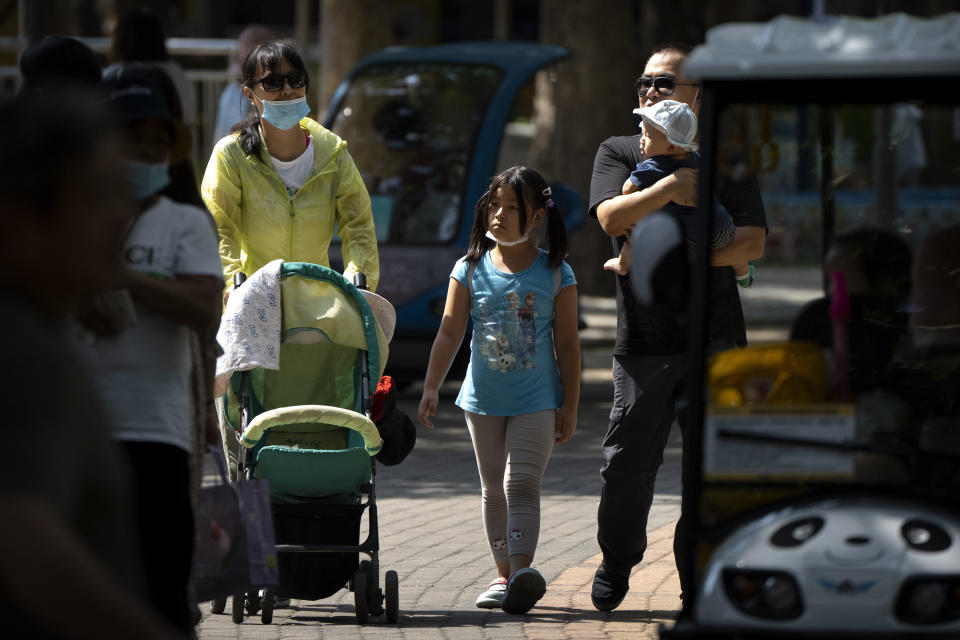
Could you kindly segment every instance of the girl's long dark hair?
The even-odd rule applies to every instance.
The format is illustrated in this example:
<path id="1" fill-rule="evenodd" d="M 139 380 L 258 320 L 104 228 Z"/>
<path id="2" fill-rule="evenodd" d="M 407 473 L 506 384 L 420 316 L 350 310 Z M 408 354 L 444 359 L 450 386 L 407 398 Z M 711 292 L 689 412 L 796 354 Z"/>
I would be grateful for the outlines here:
<path id="1" fill-rule="evenodd" d="M 545 244 L 548 250 L 548 264 L 552 270 L 559 267 L 566 255 L 567 249 L 567 240 L 565 227 L 562 216 L 557 207 L 545 192 L 548 188 L 546 181 L 537 171 L 524 166 L 517 166 L 507 169 L 494 177 L 485 193 L 480 198 L 475 209 L 475 217 L 466 257 L 469 262 L 478 262 L 485 252 L 491 249 L 495 243 L 486 237 L 489 204 L 499 188 L 511 188 L 515 192 L 520 210 L 519 214 L 520 230 L 526 229 L 528 224 L 527 217 L 528 210 L 527 201 L 531 212 L 543 208 L 546 216 L 544 224 L 547 224 L 547 235 L 541 246 Z"/>
<path id="2" fill-rule="evenodd" d="M 305 87 L 309 92 L 309 75 L 303 59 L 293 46 L 283 41 L 270 41 L 260 43 L 251 49 L 244 60 L 241 71 L 241 83 L 252 90 L 257 81 L 268 73 L 277 73 L 283 60 L 287 61 L 292 67 L 304 75 L 306 82 Z M 231 128 L 231 133 L 239 133 L 238 141 L 244 152 L 249 155 L 259 156 L 262 142 L 259 130 L 260 120 L 259 113 L 255 107 L 252 112 Z"/>

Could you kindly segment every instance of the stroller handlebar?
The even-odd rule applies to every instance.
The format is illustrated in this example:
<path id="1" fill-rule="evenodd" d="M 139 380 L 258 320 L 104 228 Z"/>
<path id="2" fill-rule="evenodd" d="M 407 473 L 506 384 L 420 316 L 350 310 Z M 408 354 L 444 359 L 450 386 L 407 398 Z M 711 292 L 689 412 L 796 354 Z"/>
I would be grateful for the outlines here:
<path id="1" fill-rule="evenodd" d="M 267 430 L 273 427 L 296 424 L 322 423 L 347 428 L 358 432 L 362 436 L 367 453 L 372 456 L 377 454 L 382 446 L 382 440 L 375 424 L 364 415 L 351 410 L 325 405 L 301 405 L 274 409 L 262 413 L 252 420 L 242 434 L 240 441 L 244 447 L 251 448 L 257 444 Z"/>

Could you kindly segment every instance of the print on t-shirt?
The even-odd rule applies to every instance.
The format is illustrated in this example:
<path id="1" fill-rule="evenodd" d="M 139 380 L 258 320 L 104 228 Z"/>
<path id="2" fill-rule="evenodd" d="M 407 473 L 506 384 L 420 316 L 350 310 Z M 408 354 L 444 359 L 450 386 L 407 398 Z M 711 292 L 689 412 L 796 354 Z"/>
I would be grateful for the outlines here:
<path id="1" fill-rule="evenodd" d="M 523 299 L 522 307 L 519 291 L 510 291 L 500 300 L 489 297 L 477 301 L 477 314 L 480 329 L 479 336 L 480 354 L 491 370 L 504 372 L 535 368 L 536 342 L 536 331 L 535 320 L 537 316 L 534 307 L 536 296 L 534 292 L 527 292 Z"/>

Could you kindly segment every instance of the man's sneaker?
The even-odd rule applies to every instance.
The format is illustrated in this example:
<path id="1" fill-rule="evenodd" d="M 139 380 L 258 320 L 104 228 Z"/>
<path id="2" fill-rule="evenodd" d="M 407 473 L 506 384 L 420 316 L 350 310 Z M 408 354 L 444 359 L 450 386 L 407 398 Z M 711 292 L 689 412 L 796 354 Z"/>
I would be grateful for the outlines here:
<path id="1" fill-rule="evenodd" d="M 507 588 L 507 579 L 500 577 L 493 581 L 489 586 L 486 591 L 478 597 L 475 604 L 479 608 L 491 609 L 500 608 L 502 602 Z"/>
<path id="2" fill-rule="evenodd" d="M 512 575 L 508 583 L 501 607 L 506 612 L 511 614 L 520 615 L 527 613 L 546 592 L 546 584 L 544 578 L 537 570 L 529 567 L 518 570 Z"/>
<path id="3" fill-rule="evenodd" d="M 621 604 L 629 589 L 629 572 L 621 575 L 610 571 L 602 562 L 595 574 L 592 586 L 591 595 L 592 603 L 597 610 L 608 612 L 614 610 Z"/>

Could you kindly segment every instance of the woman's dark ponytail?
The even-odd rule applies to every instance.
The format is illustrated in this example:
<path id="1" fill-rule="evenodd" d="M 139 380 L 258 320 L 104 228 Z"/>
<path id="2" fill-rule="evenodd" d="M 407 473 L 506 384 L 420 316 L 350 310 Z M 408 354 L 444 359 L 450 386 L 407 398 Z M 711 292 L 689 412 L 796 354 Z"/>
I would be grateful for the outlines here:
<path id="1" fill-rule="evenodd" d="M 258 111 L 255 109 L 242 120 L 231 128 L 230 133 L 238 133 L 238 142 L 243 151 L 248 155 L 259 156 L 262 144 L 262 142 L 259 130 L 260 124 L 260 117 Z"/>

